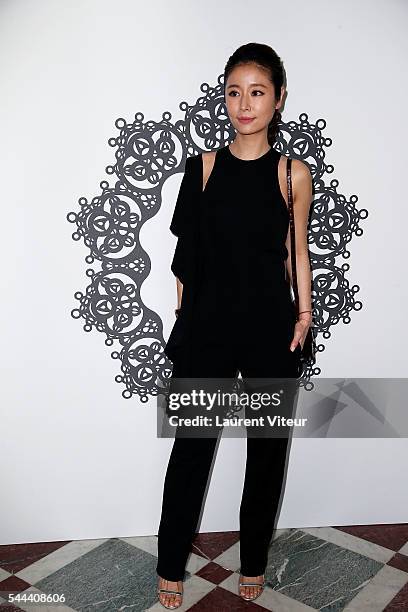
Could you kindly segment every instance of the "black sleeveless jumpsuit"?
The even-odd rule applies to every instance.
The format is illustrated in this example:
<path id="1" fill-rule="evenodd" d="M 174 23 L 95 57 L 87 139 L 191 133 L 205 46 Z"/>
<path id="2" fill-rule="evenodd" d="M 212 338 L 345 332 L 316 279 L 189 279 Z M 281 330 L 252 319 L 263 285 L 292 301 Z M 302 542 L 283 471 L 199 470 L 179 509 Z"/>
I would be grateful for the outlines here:
<path id="1" fill-rule="evenodd" d="M 184 350 L 180 350 L 173 366 L 173 377 L 234 377 L 240 372 L 243 379 L 254 377 L 298 377 L 300 347 L 291 352 L 289 348 L 295 326 L 295 311 L 285 273 L 285 260 L 288 254 L 285 244 L 289 226 L 289 212 L 279 184 L 278 173 L 279 153 L 273 148 L 255 160 L 241 160 L 226 146 L 217 151 L 212 171 L 202 194 L 202 155 L 189 159 L 189 173 L 183 180 L 171 228 L 182 227 L 181 214 L 195 231 L 190 233 L 190 243 L 181 230 L 172 269 L 180 278 L 184 273 L 183 297 L 178 325 L 183 326 L 183 308 L 185 299 L 189 313 L 189 332 L 185 334 Z M 216 445 L 217 438 L 179 438 L 175 436 L 164 483 L 162 512 L 158 535 L 158 553 L 157 574 L 169 580 L 182 580 L 198 520 Z M 267 565 L 268 548 L 278 516 L 278 506 L 283 487 L 284 471 L 289 438 L 255 438 L 247 437 L 247 455 L 245 479 L 240 510 L 240 547 L 241 573 L 246 576 L 262 575 Z M 193 244 L 196 252 L 195 283 L 194 292 L 189 289 L 187 263 L 193 256 Z M 194 188 L 191 183 L 195 171 Z"/>

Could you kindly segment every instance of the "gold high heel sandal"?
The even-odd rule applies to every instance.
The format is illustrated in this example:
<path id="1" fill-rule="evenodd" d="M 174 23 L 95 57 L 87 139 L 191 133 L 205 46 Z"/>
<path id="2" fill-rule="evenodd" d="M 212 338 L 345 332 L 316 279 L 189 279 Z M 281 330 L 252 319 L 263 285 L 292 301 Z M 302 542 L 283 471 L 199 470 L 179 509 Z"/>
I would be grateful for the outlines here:
<path id="1" fill-rule="evenodd" d="M 240 597 L 246 601 L 252 601 L 258 598 L 262 593 L 264 589 L 265 585 L 265 576 L 263 573 L 262 578 L 263 576 L 263 581 L 262 583 L 252 582 L 244 582 L 240 580 L 239 583 L 239 588 L 238 590 Z M 254 597 L 247 597 L 242 594 L 241 593 L 240 588 L 243 587 L 251 587 L 249 586 L 256 587 L 260 590 L 259 591 Z M 240 578 L 243 578 L 242 574 L 240 574 Z"/>
<path id="2" fill-rule="evenodd" d="M 158 588 L 157 593 L 159 597 L 159 602 L 164 608 L 173 610 L 178 608 L 182 605 L 183 599 L 183 590 L 180 591 L 176 590 L 162 588 Z M 175 605 L 165 605 L 160 599 L 160 594 L 172 594 L 177 595 L 181 598 L 179 603 Z M 168 580 L 163 578 L 159 577 L 159 580 L 165 580 L 169 582 Z M 173 581 L 176 582 L 180 582 L 178 581 Z"/>

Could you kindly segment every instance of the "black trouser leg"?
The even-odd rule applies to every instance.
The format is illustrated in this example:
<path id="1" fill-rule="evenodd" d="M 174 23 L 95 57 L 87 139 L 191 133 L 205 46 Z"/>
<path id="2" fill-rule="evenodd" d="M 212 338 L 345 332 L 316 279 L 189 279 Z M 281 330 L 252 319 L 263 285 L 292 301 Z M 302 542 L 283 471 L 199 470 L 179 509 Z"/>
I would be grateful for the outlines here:
<path id="1" fill-rule="evenodd" d="M 157 573 L 163 578 L 174 581 L 183 579 L 185 567 L 198 521 L 215 448 L 218 438 L 191 438 L 175 437 L 168 465 L 164 486 L 162 512 L 158 535 L 158 556 Z"/>
<path id="2" fill-rule="evenodd" d="M 241 573 L 245 576 L 258 576 L 264 573 L 267 564 L 268 550 L 277 517 L 277 512 L 283 484 L 288 438 L 251 438 L 247 437 L 247 456 L 245 478 L 239 516 L 240 522 L 240 547 Z"/>
<path id="3" fill-rule="evenodd" d="M 239 517 L 240 521 L 240 549 L 241 573 L 245 576 L 258 576 L 264 573 L 267 565 L 268 551 L 278 516 L 279 503 L 284 486 L 286 460 L 289 443 L 290 430 L 286 430 L 286 437 L 247 437 L 247 453 L 245 477 Z M 244 379 L 291 377 L 296 378 L 298 354 L 292 354 L 287 347 L 289 343 L 285 338 L 276 354 L 275 360 L 269 345 L 247 347 L 243 354 L 242 374 Z M 294 388 L 289 385 L 284 412 L 286 416 L 293 416 L 295 400 Z M 259 412 L 266 414 L 269 410 Z M 245 416 L 258 416 L 255 414 L 249 415 Z"/>
<path id="4" fill-rule="evenodd" d="M 199 438 L 178 437 L 176 433 L 165 477 L 161 518 L 158 533 L 158 555 L 157 572 L 159 576 L 172 581 L 182 580 L 185 572 L 185 567 L 200 514 L 204 495 L 218 437 Z M 232 355 L 215 347 L 205 347 L 200 344 L 200 349 L 194 357 L 193 366 L 173 368 L 173 377 L 233 377 L 236 371 Z"/>

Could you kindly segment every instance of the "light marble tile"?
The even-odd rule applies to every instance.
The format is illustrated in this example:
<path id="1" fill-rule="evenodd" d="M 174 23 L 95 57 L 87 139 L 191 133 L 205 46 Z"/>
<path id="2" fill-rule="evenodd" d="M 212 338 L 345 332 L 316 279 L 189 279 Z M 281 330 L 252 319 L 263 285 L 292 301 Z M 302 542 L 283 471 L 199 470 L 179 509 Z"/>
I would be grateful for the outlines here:
<path id="1" fill-rule="evenodd" d="M 331 527 L 323 527 L 319 528 L 303 528 L 302 531 L 319 538 L 346 549 L 362 555 L 381 563 L 387 563 L 395 554 L 395 552 L 379 545 Z"/>
<path id="2" fill-rule="evenodd" d="M 408 581 L 408 574 L 390 566 L 385 565 L 369 582 L 365 588 L 361 590 L 351 602 L 344 608 L 344 612 L 382 612 L 387 605 Z"/>
<path id="3" fill-rule="evenodd" d="M 16 576 L 33 584 L 46 577 L 90 551 L 96 548 L 109 539 L 95 539 L 93 540 L 83 540 L 73 541 L 61 547 L 16 573 Z"/>
<path id="4" fill-rule="evenodd" d="M 0 581 L 2 581 L 8 578 L 12 575 L 11 573 L 7 571 L 2 568 L 0 568 Z"/>
<path id="5" fill-rule="evenodd" d="M 240 567 L 240 546 L 238 541 L 215 558 L 212 560 L 216 563 L 225 568 L 233 571 L 237 571 Z"/>
<path id="6" fill-rule="evenodd" d="M 184 592 L 183 597 L 183 602 L 181 606 L 177 608 L 180 612 L 184 612 L 197 603 L 210 592 L 216 588 L 216 585 L 196 575 L 193 575 L 183 583 L 183 588 Z M 154 605 L 146 609 L 146 612 L 163 612 L 164 608 L 158 600 Z"/>
<path id="7" fill-rule="evenodd" d="M 272 589 L 269 587 L 265 587 L 264 592 L 254 602 L 254 604 L 258 604 L 263 607 L 274 612 L 308 612 L 315 611 L 315 609 L 308 606 Z M 239 594 L 238 586 L 239 578 L 239 574 L 237 573 L 231 575 L 219 584 L 219 586 L 237 595 Z"/>
<path id="8" fill-rule="evenodd" d="M 400 549 L 398 552 L 400 553 L 408 556 L 408 542 L 406 542 Z"/>
<path id="9" fill-rule="evenodd" d="M 186 568 L 187 571 L 192 574 L 196 573 L 209 563 L 212 561 L 194 553 L 191 553 L 187 561 Z"/>
<path id="10" fill-rule="evenodd" d="M 198 551 L 199 552 L 194 554 L 198 554 L 203 557 L 207 559 L 209 563 L 212 560 L 200 547 L 197 543 L 194 543 L 194 549 Z"/>
<path id="11" fill-rule="evenodd" d="M 156 536 L 137 536 L 133 537 L 118 538 L 118 539 L 147 552 L 157 557 L 157 546 L 158 540 Z"/>

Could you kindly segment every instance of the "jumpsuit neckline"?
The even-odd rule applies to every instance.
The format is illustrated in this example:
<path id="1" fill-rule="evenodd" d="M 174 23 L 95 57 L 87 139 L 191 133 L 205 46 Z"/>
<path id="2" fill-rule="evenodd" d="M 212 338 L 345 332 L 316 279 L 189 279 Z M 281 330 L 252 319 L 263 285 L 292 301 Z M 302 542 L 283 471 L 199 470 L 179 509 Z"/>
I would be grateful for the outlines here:
<path id="1" fill-rule="evenodd" d="M 253 159 L 243 159 L 238 157 L 231 152 L 229 145 L 228 144 L 225 148 L 229 157 L 244 165 L 253 163 L 258 162 L 266 158 L 271 155 L 274 151 L 273 147 L 271 146 L 268 151 L 257 158 Z"/>

